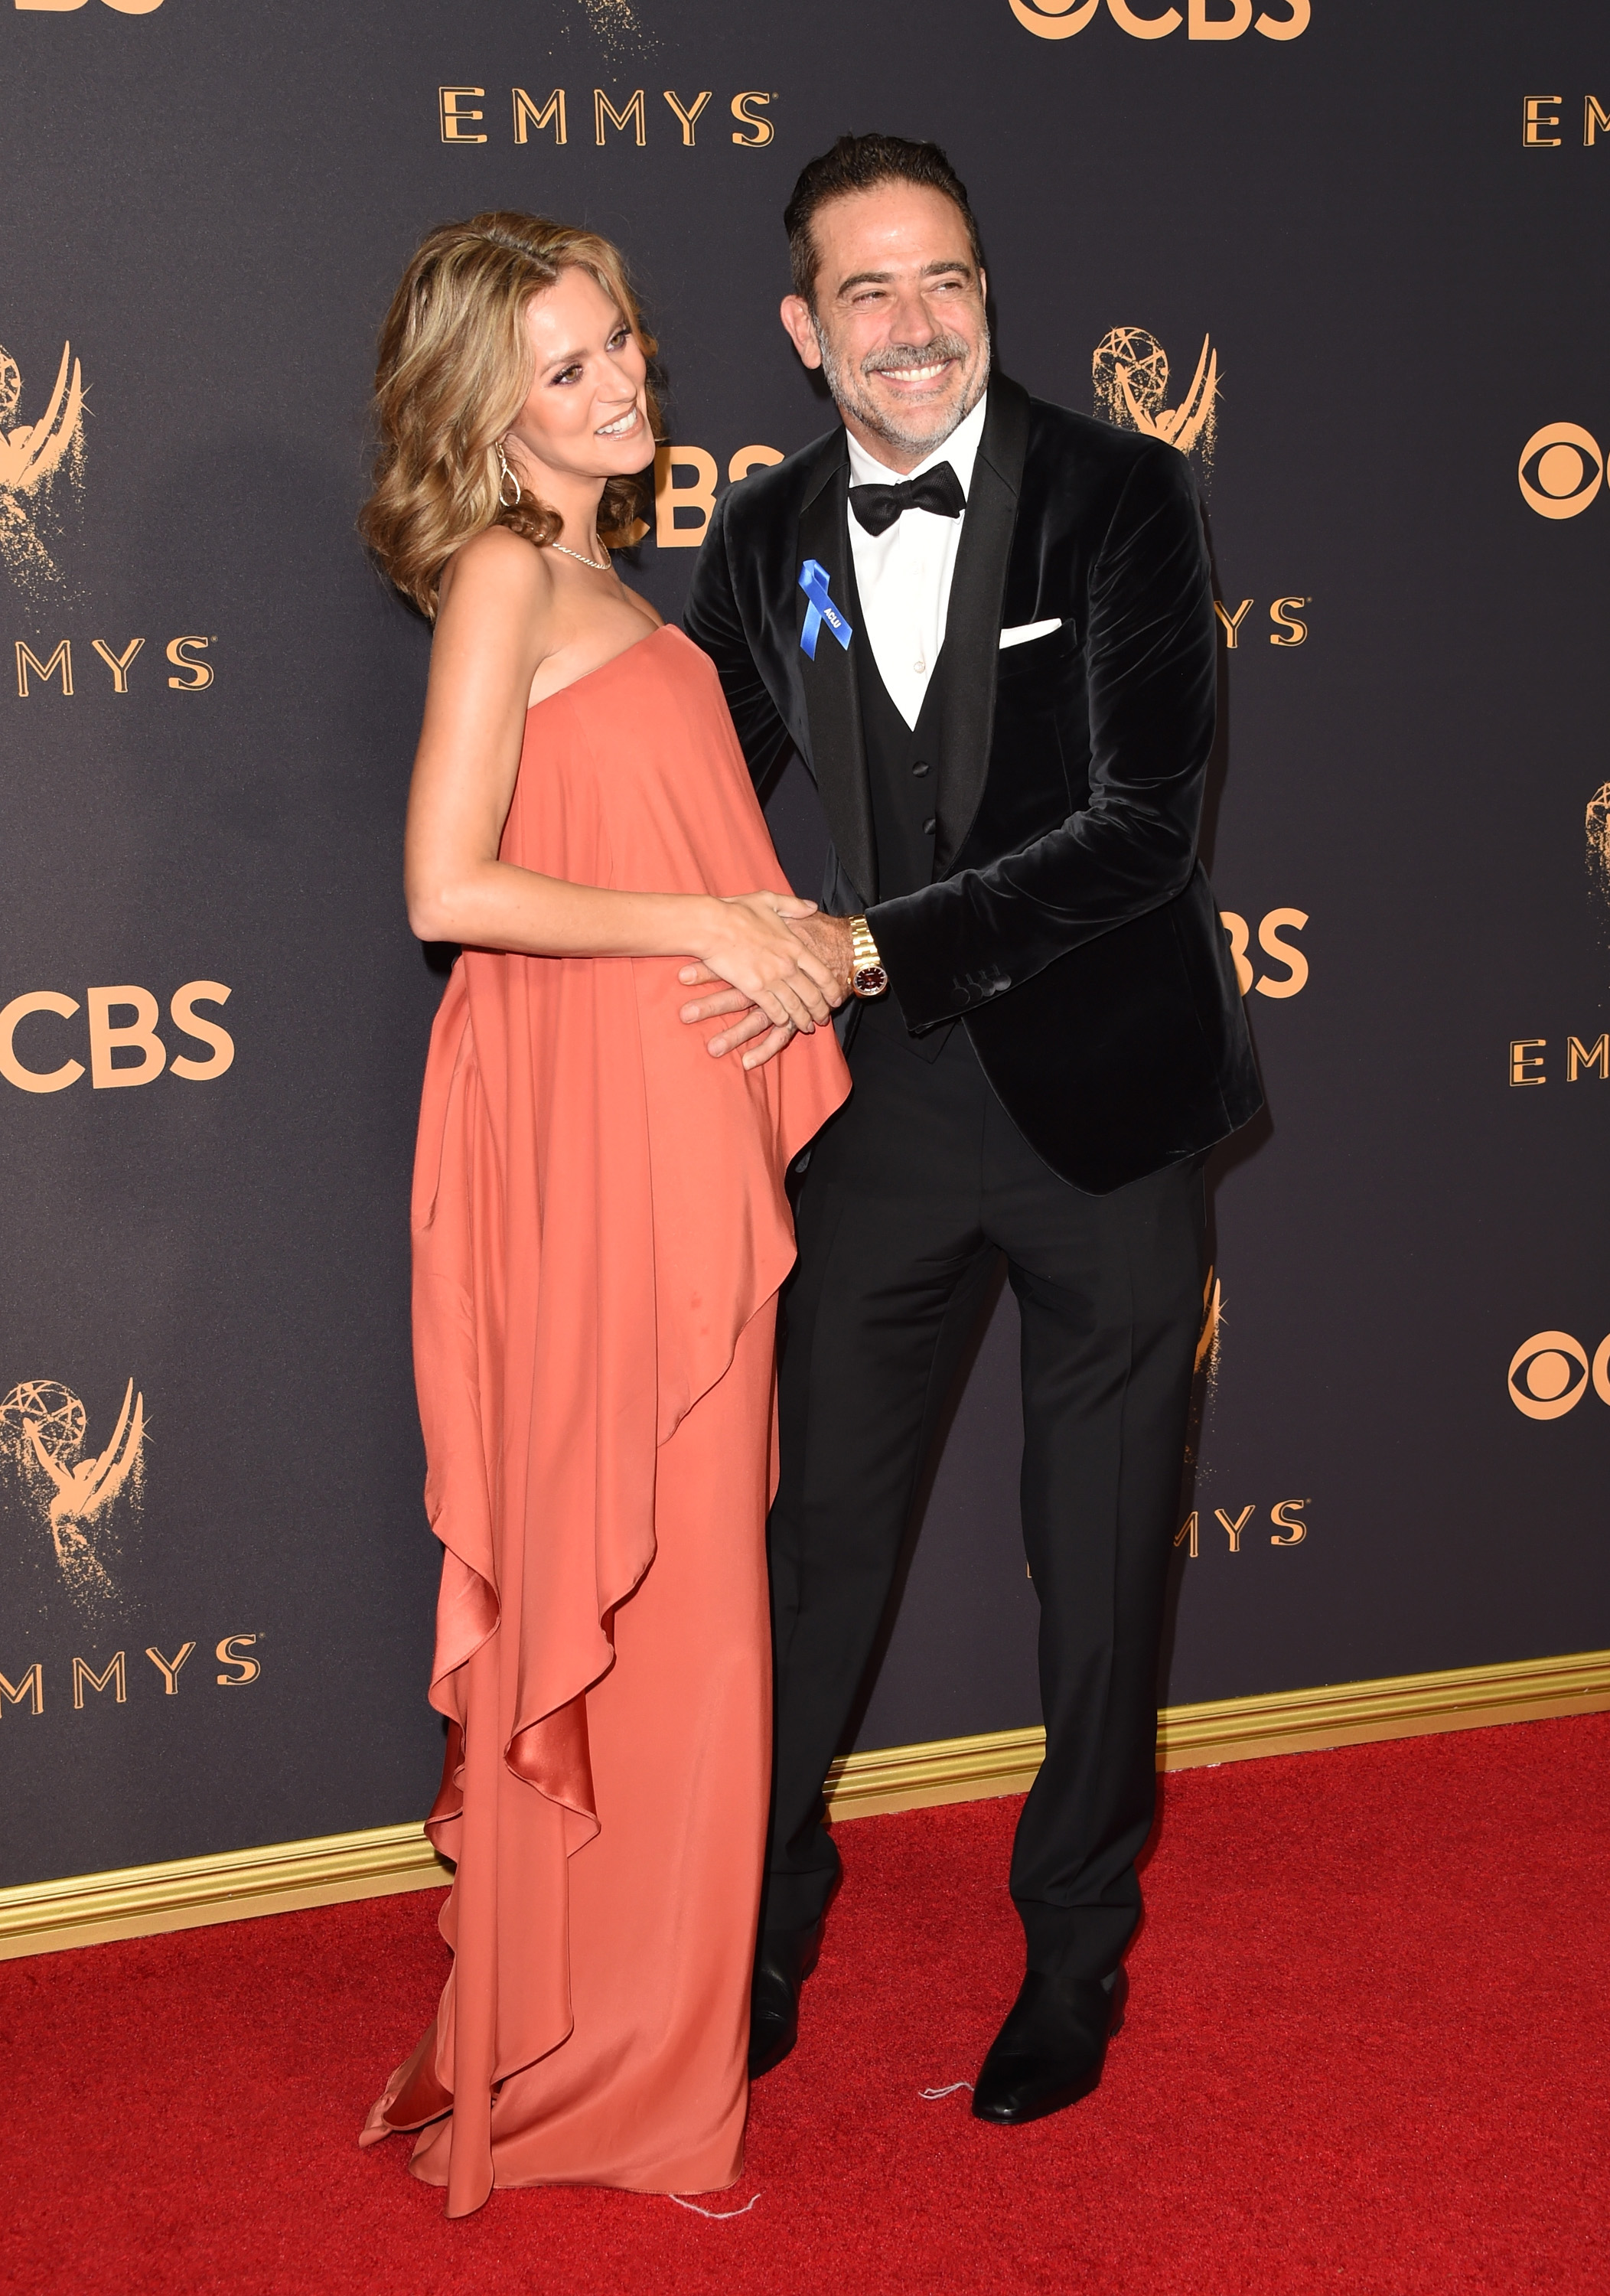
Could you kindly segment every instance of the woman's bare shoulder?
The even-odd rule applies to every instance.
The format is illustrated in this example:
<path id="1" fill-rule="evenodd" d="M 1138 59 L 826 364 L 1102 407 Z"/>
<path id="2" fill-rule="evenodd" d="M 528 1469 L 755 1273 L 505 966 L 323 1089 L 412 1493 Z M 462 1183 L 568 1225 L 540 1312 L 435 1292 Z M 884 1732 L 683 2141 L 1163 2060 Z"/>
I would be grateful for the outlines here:
<path id="1" fill-rule="evenodd" d="M 552 589 L 554 576 L 546 553 L 505 527 L 494 526 L 483 529 L 458 547 L 447 562 L 442 574 L 441 596 L 444 606 L 450 597 L 469 588 L 481 603 L 490 592 L 506 594 L 527 605 L 545 600 Z"/>
<path id="2" fill-rule="evenodd" d="M 507 657 L 519 676 L 529 677 L 538 661 L 551 652 L 558 636 L 557 586 L 547 554 L 507 529 L 494 527 L 481 532 L 459 547 L 443 574 L 436 629 L 436 651 L 466 661 Z"/>

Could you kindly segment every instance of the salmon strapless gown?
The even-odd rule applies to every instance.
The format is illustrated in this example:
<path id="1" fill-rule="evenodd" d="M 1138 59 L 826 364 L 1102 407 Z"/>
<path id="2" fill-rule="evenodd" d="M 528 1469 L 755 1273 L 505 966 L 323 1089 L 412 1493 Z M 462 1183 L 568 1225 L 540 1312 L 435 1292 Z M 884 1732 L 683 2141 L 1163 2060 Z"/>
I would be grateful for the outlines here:
<path id="1" fill-rule="evenodd" d="M 371 2112 L 363 2141 L 416 2128 L 413 2173 L 446 2189 L 449 2215 L 470 2213 L 497 2186 L 576 2182 L 679 2194 L 729 2186 L 741 2174 L 748 1997 L 770 1774 L 770 1651 L 763 1523 L 773 1480 L 773 1307 L 795 1250 L 783 1172 L 849 1089 L 834 1033 L 821 1029 L 757 1070 L 707 1055 L 705 1032 L 680 1022 L 682 959 L 548 958 L 466 950 L 454 968 L 430 1039 L 413 1200 L 416 1376 L 428 1460 L 426 1505 L 444 1552 L 430 1701 L 448 1721 L 445 1777 L 427 1829 L 457 1871 L 441 1926 L 455 1958 L 435 2021 Z M 726 894 L 786 888 L 711 663 L 681 632 L 666 627 L 530 710 L 501 857 L 546 874 L 609 889 Z"/>

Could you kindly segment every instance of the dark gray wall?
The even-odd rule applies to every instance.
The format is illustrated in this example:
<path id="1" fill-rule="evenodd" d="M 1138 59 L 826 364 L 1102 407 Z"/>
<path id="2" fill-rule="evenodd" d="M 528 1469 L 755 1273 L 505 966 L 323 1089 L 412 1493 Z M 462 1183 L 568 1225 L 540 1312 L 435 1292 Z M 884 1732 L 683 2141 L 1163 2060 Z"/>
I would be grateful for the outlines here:
<path id="1" fill-rule="evenodd" d="M 2 1881 L 20 1881 L 405 1819 L 429 1800 L 440 1742 L 423 1699 L 437 1553 L 423 1523 L 407 1349 L 405 1196 L 418 1076 L 439 981 L 408 936 L 398 895 L 398 829 L 425 668 L 425 633 L 375 585 L 353 541 L 375 326 L 423 227 L 493 204 L 543 207 L 617 235 L 633 257 L 673 375 L 672 437 L 715 456 L 805 443 L 829 418 L 778 330 L 782 204 L 799 163 L 847 125 L 938 135 L 969 180 L 986 236 L 1002 365 L 1035 391 L 1090 410 L 1094 350 L 1115 327 L 1146 328 L 1168 351 L 1177 407 L 1207 336 L 1219 359 L 1216 438 L 1197 447 L 1228 613 L 1253 600 L 1223 656 L 1223 730 L 1206 838 L 1221 904 L 1248 922 L 1261 982 L 1292 977 L 1256 940 L 1271 911 L 1300 910 L 1301 992 L 1249 995 L 1271 1113 L 1214 1168 L 1222 1346 L 1182 1521 L 1165 1695 L 1181 1702 L 1610 1644 L 1603 1501 L 1610 1374 L 1584 1368 L 1610 1327 L 1598 1150 L 1610 1086 L 1568 1054 L 1605 1030 L 1607 907 L 1584 855 L 1589 800 L 1608 780 L 1602 690 L 1610 501 L 1545 518 L 1516 481 L 1526 442 L 1559 422 L 1610 440 L 1599 226 L 1610 135 L 1584 144 L 1585 98 L 1610 106 L 1598 8 L 1318 0 L 1300 37 L 1134 38 L 1107 8 L 1069 38 L 1022 0 L 868 0 L 852 14 L 699 0 L 365 0 L 26 9 L 0 15 L 8 197 L 0 329 L 21 394 L 0 380 L 1 479 L 18 479 L 68 341 L 87 389 L 77 440 L 39 487 L 0 486 L 0 729 L 5 792 L 0 1002 L 53 989 L 80 1009 L 20 1019 L 15 1054 L 35 1071 L 90 1058 L 90 988 L 144 988 L 168 1054 L 207 1057 L 168 1013 L 183 983 L 226 984 L 227 1072 L 37 1092 L 0 1078 L 4 1169 L 0 1406 L 0 1672 L 25 1695 L 0 1708 L 8 1819 Z M 1015 1533 L 1015 1337 L 1009 1299 L 988 1332 L 958 1413 L 861 1743 L 897 1742 L 1034 1720 L 1034 1603 Z M 130 1380 L 145 1414 L 88 1524 L 108 1584 L 57 1560 L 32 1421 L 62 1474 L 107 1449 Z M 789 865 L 813 885 L 821 829 L 797 768 L 771 808 Z M 1533 1387 L 1569 1377 L 1555 1417 L 1524 1414 L 1505 1384 L 1516 1349 L 1553 1331 Z M 568 143 L 512 137 L 513 88 L 567 91 Z M 486 143 L 443 144 L 439 87 L 484 88 Z M 694 554 L 646 542 L 641 584 L 674 613 Z M 594 87 L 620 107 L 642 86 L 645 131 L 594 135 Z M 19 640 L 42 662 L 69 640 L 74 692 L 12 670 Z M 711 97 L 686 147 L 662 89 Z M 121 693 L 94 647 L 144 637 Z M 1277 599 L 1302 600 L 1303 644 L 1271 645 Z M 1510 1085 L 1511 1040 L 1542 1038 L 1535 1084 Z M 215 675 L 195 692 L 166 649 L 181 636 Z M 1276 1546 L 1272 1507 L 1298 1500 L 1304 1538 Z M 171 1695 L 154 1661 L 194 1644 Z"/>

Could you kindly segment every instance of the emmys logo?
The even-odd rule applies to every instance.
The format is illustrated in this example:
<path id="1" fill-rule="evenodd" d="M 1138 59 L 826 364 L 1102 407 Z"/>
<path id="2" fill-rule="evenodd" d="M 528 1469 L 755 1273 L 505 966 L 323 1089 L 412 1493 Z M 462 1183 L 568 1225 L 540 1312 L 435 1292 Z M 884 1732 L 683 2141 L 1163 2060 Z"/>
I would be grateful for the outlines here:
<path id="1" fill-rule="evenodd" d="M 682 149 L 708 148 L 721 140 L 704 116 L 715 94 L 708 88 L 683 96 L 672 88 L 660 92 L 672 118 L 649 108 L 648 90 L 639 86 L 618 105 L 607 91 L 596 86 L 572 107 L 567 89 L 556 86 L 540 100 L 522 86 L 510 88 L 509 132 L 516 146 L 551 137 L 556 149 L 584 137 L 584 124 L 590 117 L 593 144 L 599 149 L 624 139 L 639 150 L 650 144 L 650 120 L 655 121 L 654 142 L 678 142 Z M 485 146 L 489 143 L 487 86 L 466 84 L 437 86 L 437 119 L 441 144 L 455 147 Z M 748 90 L 737 92 L 729 101 L 728 114 L 738 125 L 727 131 L 731 145 L 757 151 L 773 143 L 776 130 L 765 110 L 779 99 L 776 91 Z M 697 147 L 701 122 L 707 131 L 706 146 Z"/>
<path id="2" fill-rule="evenodd" d="M 1554 1420 L 1572 1411 L 1590 1386 L 1602 1402 L 1610 1405 L 1610 1335 L 1602 1340 L 1591 1358 L 1572 1335 L 1557 1330 L 1534 1332 L 1515 1353 L 1508 1368 L 1508 1383 L 1510 1400 L 1524 1415 L 1535 1420 Z"/>
<path id="3" fill-rule="evenodd" d="M 118 1650 L 98 1669 L 80 1654 L 74 1654 L 70 1662 L 71 1710 L 89 1712 L 86 1693 L 110 1694 L 111 1710 L 128 1703 L 131 1672 L 127 1650 Z M 257 1684 L 263 1673 L 261 1634 L 236 1633 L 224 1636 L 215 1645 L 216 1660 L 228 1670 L 213 1676 L 217 1686 L 230 1691 Z M 196 1638 L 178 1641 L 170 1657 L 153 1643 L 143 1653 L 154 1668 L 156 1679 L 135 1670 L 134 1680 L 145 1685 L 146 1694 L 175 1697 L 180 1693 L 182 1672 L 199 1647 Z M 45 1662 L 37 1660 L 19 1671 L 15 1681 L 0 1669 L 0 1722 L 9 1706 L 37 1717 L 45 1712 L 46 1701 Z M 61 1691 L 53 1685 L 51 1702 L 53 1709 Z"/>
<path id="4" fill-rule="evenodd" d="M 1193 1509 L 1173 1538 L 1174 1547 L 1187 1546 L 1189 1557 L 1198 1558 L 1204 1529 L 1210 1523 L 1225 1532 L 1229 1554 L 1242 1554 L 1242 1538 L 1258 1516 L 1256 1502 L 1227 1509 L 1222 1507 Z M 1274 1502 L 1267 1513 L 1276 1528 L 1269 1534 L 1269 1544 L 1277 1547 L 1289 1548 L 1304 1542 L 1310 1529 L 1302 1512 L 1312 1501 L 1301 1498 Z"/>
<path id="5" fill-rule="evenodd" d="M 64 479 L 76 500 L 81 498 L 84 472 L 84 390 L 79 362 L 71 357 L 70 343 L 64 345 L 54 386 L 43 415 L 36 422 L 18 422 L 24 388 L 18 362 L 0 345 L 0 563 L 19 588 L 34 596 L 61 579 L 44 535 L 52 529 L 53 494 L 57 481 Z"/>
<path id="6" fill-rule="evenodd" d="M 1602 899 L 1610 902 L 1610 782 L 1598 788 L 1588 803 L 1585 818 L 1588 868 L 1596 891 Z"/>
<path id="7" fill-rule="evenodd" d="M 38 641 L 15 640 L 13 645 L 17 697 L 25 701 L 45 693 L 72 700 L 81 690 L 85 674 L 102 693 L 126 697 L 131 691 L 131 670 L 148 643 L 144 636 L 135 635 L 119 646 L 97 636 L 90 643 L 102 668 L 87 671 L 82 650 L 76 668 L 71 637 Z M 171 668 L 165 684 L 168 691 L 192 693 L 207 691 L 215 684 L 216 669 L 205 657 L 208 648 L 217 644 L 217 636 L 184 634 L 168 640 L 163 653 Z M 155 691 L 159 671 L 150 673 L 143 665 L 139 674 L 143 692 Z M 110 688 L 105 685 L 102 673 L 110 677 Z"/>
<path id="8" fill-rule="evenodd" d="M 1528 150 L 1559 150 L 1565 140 L 1562 135 L 1551 132 L 1562 127 L 1562 111 L 1567 99 L 1561 94 L 1526 96 L 1524 101 L 1522 144 Z M 1592 149 L 1601 136 L 1610 139 L 1610 110 L 1591 93 L 1583 95 L 1581 142 L 1583 147 Z"/>
<path id="9" fill-rule="evenodd" d="M 1610 1032 L 1601 1031 L 1592 1042 L 1588 1041 L 1590 1032 L 1567 1037 L 1565 1054 L 1565 1080 L 1572 1085 L 1590 1075 L 1610 1083 Z M 1508 1082 L 1510 1088 L 1541 1086 L 1549 1084 L 1549 1039 L 1542 1037 L 1510 1040 L 1508 1046 Z"/>
<path id="10" fill-rule="evenodd" d="M 1097 347 L 1091 364 L 1096 410 L 1116 426 L 1163 439 L 1188 455 L 1195 452 L 1211 472 L 1216 433 L 1219 379 L 1216 355 L 1205 336 L 1189 388 L 1177 408 L 1165 406 L 1171 371 L 1166 353 L 1155 336 L 1139 327 L 1122 326 L 1112 329 Z"/>
<path id="11" fill-rule="evenodd" d="M 1309 633 L 1308 612 L 1314 602 L 1312 596 L 1289 594 L 1274 600 L 1270 603 L 1268 643 L 1276 648 L 1289 649 L 1306 644 Z M 1233 610 L 1222 599 L 1214 598 L 1214 610 L 1226 651 L 1240 652 L 1244 621 L 1257 602 L 1250 597 L 1241 599 Z"/>
<path id="12" fill-rule="evenodd" d="M 1552 521 L 1573 518 L 1587 509 L 1599 495 L 1604 477 L 1604 454 L 1593 436 L 1580 425 L 1563 422 L 1544 426 L 1533 434 L 1522 451 L 1517 472 L 1520 490 L 1530 509 Z"/>
<path id="13" fill-rule="evenodd" d="M 85 1404 L 63 1384 L 50 1379 L 17 1383 L 0 1405 L 0 1455 L 51 1541 L 63 1591 L 82 1609 L 97 1611 L 115 1603 L 118 1594 L 104 1558 L 118 1552 L 116 1513 L 120 1500 L 138 1513 L 141 1505 L 145 1423 L 143 1399 L 129 1381 L 110 1442 L 96 1454 L 83 1453 L 87 1423 Z"/>
<path id="14" fill-rule="evenodd" d="M 1216 1380 L 1221 1358 L 1223 1308 L 1222 1283 L 1214 1266 L 1210 1266 L 1204 1287 L 1203 1317 L 1193 1360 L 1193 1376 L 1205 1373 L 1210 1387 Z"/>
<path id="15" fill-rule="evenodd" d="M 1265 8 L 1254 15 L 1254 0 L 1188 0 L 1185 12 L 1172 5 L 1156 13 L 1144 13 L 1125 0 L 1106 0 L 1107 12 L 1124 32 L 1136 40 L 1153 41 L 1171 36 L 1185 23 L 1191 41 L 1234 41 L 1253 29 L 1268 39 L 1283 42 L 1297 38 L 1309 28 L 1312 12 L 1311 0 L 1281 0 L 1278 13 Z M 1102 7 L 1102 0 L 1008 0 L 1017 22 L 1040 38 L 1063 41 L 1089 29 Z"/>
<path id="16" fill-rule="evenodd" d="M 1209 1267 L 1204 1288 L 1202 1318 L 1194 1356 L 1192 1399 L 1184 1452 L 1188 1479 L 1195 1479 L 1205 1420 L 1210 1414 L 1222 1367 L 1226 1315 L 1222 1283 L 1214 1266 Z M 1243 1538 L 1258 1516 L 1258 1503 L 1237 1504 L 1233 1508 L 1197 1506 L 1189 1513 L 1173 1538 L 1173 1546 L 1186 1548 L 1189 1560 L 1199 1558 L 1203 1535 L 1213 1538 L 1213 1525 L 1224 1531 L 1230 1555 L 1241 1554 Z M 1269 1544 L 1279 1548 L 1292 1548 L 1306 1540 L 1309 1526 L 1303 1511 L 1312 1503 L 1305 1497 L 1277 1501 L 1269 1507 Z M 1261 1545 L 1261 1538 L 1254 1532 L 1254 1546 Z"/>

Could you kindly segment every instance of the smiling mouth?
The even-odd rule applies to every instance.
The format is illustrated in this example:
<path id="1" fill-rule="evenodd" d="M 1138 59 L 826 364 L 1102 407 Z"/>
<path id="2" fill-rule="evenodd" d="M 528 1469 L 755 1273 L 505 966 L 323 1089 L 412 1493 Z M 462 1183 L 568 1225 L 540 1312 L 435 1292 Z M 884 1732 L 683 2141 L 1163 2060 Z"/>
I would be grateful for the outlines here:
<path id="1" fill-rule="evenodd" d="M 953 360 L 948 358 L 922 365 L 896 368 L 882 368 L 874 371 L 879 379 L 898 383 L 920 384 L 935 381 L 943 377 L 954 364 Z"/>
<path id="2" fill-rule="evenodd" d="M 637 423 L 639 417 L 638 408 L 634 406 L 613 422 L 598 428 L 594 434 L 601 438 L 615 438 L 628 435 Z"/>

